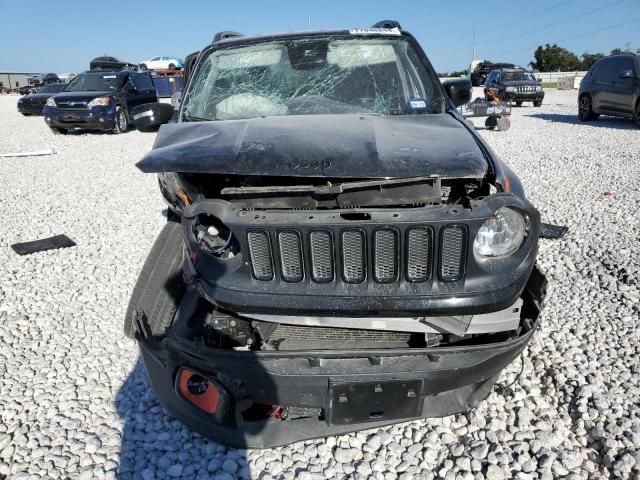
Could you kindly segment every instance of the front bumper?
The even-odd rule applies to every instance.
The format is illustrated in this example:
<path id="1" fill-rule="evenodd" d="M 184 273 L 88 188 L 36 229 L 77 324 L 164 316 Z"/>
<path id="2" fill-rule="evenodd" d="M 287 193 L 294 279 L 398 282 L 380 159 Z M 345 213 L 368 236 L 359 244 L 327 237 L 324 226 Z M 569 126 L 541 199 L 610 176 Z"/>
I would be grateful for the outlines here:
<path id="1" fill-rule="evenodd" d="M 517 92 L 513 93 L 510 93 L 512 101 L 542 101 L 545 95 L 545 92 Z"/>
<path id="2" fill-rule="evenodd" d="M 36 104 L 26 103 L 18 103 L 17 108 L 20 113 L 23 113 L 35 115 L 42 115 L 42 111 L 44 106 L 43 104 Z"/>
<path id="3" fill-rule="evenodd" d="M 56 107 L 45 106 L 42 113 L 48 126 L 57 128 L 72 129 L 112 130 L 115 126 L 115 107 L 94 107 L 90 109 L 63 109 Z"/>
<path id="4" fill-rule="evenodd" d="M 524 303 L 522 330 L 520 334 L 507 340 L 467 346 L 434 347 L 417 349 L 290 351 L 231 351 L 205 346 L 200 338 L 190 339 L 178 334 L 182 321 L 178 318 L 164 339 L 138 338 L 143 360 L 153 387 L 161 403 L 170 414 L 201 434 L 218 442 L 238 447 L 265 448 L 307 439 L 384 426 L 403 421 L 426 417 L 442 417 L 472 409 L 489 394 L 501 371 L 521 353 L 540 324 L 538 318 L 545 294 L 546 278 L 535 268 L 522 295 Z M 225 412 L 212 415 L 201 410 L 179 393 L 176 377 L 182 368 L 187 368 L 213 381 L 229 401 Z M 321 416 L 289 420 L 270 419 L 254 421 L 246 421 L 241 413 L 253 404 L 289 406 L 322 410 Z M 337 393 L 347 391 L 345 403 L 349 401 L 349 392 L 375 387 L 377 391 L 398 390 L 395 384 L 411 385 L 414 394 L 412 398 L 395 399 L 396 403 L 381 409 L 375 400 L 360 397 L 351 405 L 338 404 Z M 353 418 L 344 415 L 344 408 L 350 409 Z M 371 420 L 361 421 L 363 412 Z"/>

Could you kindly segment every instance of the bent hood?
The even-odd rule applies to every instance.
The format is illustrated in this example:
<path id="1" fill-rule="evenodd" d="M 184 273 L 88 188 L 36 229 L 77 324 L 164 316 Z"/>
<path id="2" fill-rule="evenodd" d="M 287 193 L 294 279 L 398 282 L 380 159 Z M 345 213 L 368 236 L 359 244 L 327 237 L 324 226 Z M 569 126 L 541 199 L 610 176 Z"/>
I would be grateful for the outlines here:
<path id="1" fill-rule="evenodd" d="M 286 176 L 361 178 L 411 177 L 416 176 L 467 177 L 481 178 L 486 173 L 487 163 L 473 136 L 454 118 L 446 113 L 409 116 L 329 115 L 281 116 L 240 120 L 169 124 L 162 126 L 158 133 L 152 150 L 135 165 L 146 173 L 170 172 Z"/>

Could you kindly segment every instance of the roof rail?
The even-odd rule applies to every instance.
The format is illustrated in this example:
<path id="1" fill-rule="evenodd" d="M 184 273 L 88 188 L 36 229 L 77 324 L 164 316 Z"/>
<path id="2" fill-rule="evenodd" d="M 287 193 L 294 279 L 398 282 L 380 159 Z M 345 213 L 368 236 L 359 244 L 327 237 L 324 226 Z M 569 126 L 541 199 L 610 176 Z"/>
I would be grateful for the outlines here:
<path id="1" fill-rule="evenodd" d="M 232 31 L 222 31 L 217 33 L 216 33 L 212 41 L 212 43 L 221 40 L 229 38 L 242 37 L 245 35 L 243 34 L 238 32 Z"/>
<path id="2" fill-rule="evenodd" d="M 384 28 L 388 29 L 397 28 L 402 31 L 402 28 L 399 22 L 395 20 L 382 20 L 373 25 L 371 28 Z"/>

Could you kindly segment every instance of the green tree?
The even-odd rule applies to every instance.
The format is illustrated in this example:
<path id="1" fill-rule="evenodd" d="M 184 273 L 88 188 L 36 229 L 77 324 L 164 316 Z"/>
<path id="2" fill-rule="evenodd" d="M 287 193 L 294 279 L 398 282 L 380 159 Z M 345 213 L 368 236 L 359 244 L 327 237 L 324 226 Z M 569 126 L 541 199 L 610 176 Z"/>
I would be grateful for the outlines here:
<path id="1" fill-rule="evenodd" d="M 541 72 L 566 71 L 572 71 L 577 70 L 580 66 L 580 61 L 576 54 L 554 44 L 552 45 L 547 44 L 543 47 L 539 46 L 534 53 L 535 62 L 529 62 L 531 67 Z"/>
<path id="2" fill-rule="evenodd" d="M 614 48 L 616 49 L 611 50 L 610 55 L 619 55 L 623 53 L 622 49 L 618 48 Z"/>
<path id="3" fill-rule="evenodd" d="M 586 52 L 581 55 L 580 64 L 579 68 L 584 71 L 586 71 L 597 61 L 604 57 L 605 55 L 601 53 L 592 53 Z"/>

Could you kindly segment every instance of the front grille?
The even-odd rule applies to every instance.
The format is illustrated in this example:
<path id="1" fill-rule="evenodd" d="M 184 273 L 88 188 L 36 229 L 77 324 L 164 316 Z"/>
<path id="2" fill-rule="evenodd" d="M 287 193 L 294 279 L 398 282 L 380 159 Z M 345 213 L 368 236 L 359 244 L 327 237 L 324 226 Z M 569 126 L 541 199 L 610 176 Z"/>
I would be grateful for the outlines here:
<path id="1" fill-rule="evenodd" d="M 418 227 L 409 229 L 407 244 L 407 279 L 411 282 L 423 282 L 431 279 L 431 261 L 433 253 L 433 230 L 427 227 Z"/>
<path id="2" fill-rule="evenodd" d="M 517 86 L 516 89 L 517 92 L 522 93 L 531 93 L 536 92 L 536 86 Z"/>
<path id="3" fill-rule="evenodd" d="M 462 226 L 457 225 L 455 226 L 449 226 L 443 229 L 441 233 L 441 248 L 440 277 L 443 282 L 451 282 L 461 279 L 464 271 L 464 264 L 466 253 L 466 229 Z"/>
<path id="4" fill-rule="evenodd" d="M 279 244 L 282 276 L 285 281 L 292 282 L 297 282 L 303 280 L 303 272 L 302 257 L 300 237 L 297 232 L 281 232 L 278 237 L 279 239 Z"/>
<path id="5" fill-rule="evenodd" d="M 311 271 L 313 280 L 320 283 L 324 283 L 331 282 L 334 277 L 334 260 L 332 236 L 330 232 L 326 231 L 313 231 L 310 235 L 310 239 L 311 259 L 312 267 Z"/>
<path id="6" fill-rule="evenodd" d="M 365 248 L 365 239 L 364 232 L 359 230 L 348 230 L 342 233 L 342 248 L 343 276 L 346 282 L 351 283 L 360 283 L 364 281 L 366 277 Z"/>
<path id="7" fill-rule="evenodd" d="M 63 109 L 86 110 L 87 108 L 87 102 L 81 101 L 57 101 L 56 104 L 57 107 Z"/>
<path id="8" fill-rule="evenodd" d="M 273 277 L 272 254 L 269 239 L 267 232 L 249 232 L 247 235 L 252 268 L 254 277 L 259 280 L 271 280 Z"/>
<path id="9" fill-rule="evenodd" d="M 397 232 L 389 229 L 384 229 L 375 231 L 374 256 L 374 270 L 375 280 L 380 283 L 389 283 L 394 281 L 397 276 L 397 267 L 398 245 Z"/>
<path id="10" fill-rule="evenodd" d="M 283 231 L 252 230 L 247 233 L 249 258 L 253 276 L 256 280 L 267 281 L 277 279 L 293 283 L 302 282 L 306 278 L 313 283 L 326 283 L 341 281 L 351 284 L 361 284 L 367 281 L 382 284 L 404 281 L 418 283 L 432 281 L 434 270 L 439 280 L 445 282 L 458 281 L 464 277 L 468 239 L 466 225 L 446 225 L 437 231 L 430 226 L 415 225 L 404 229 L 381 227 L 368 232 L 363 229 L 347 228 L 334 235 L 330 230 L 315 230 L 308 233 L 291 229 Z M 434 238 L 440 238 L 436 249 Z"/>

